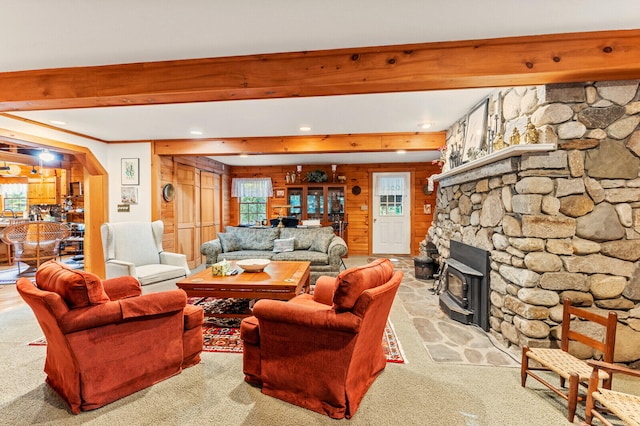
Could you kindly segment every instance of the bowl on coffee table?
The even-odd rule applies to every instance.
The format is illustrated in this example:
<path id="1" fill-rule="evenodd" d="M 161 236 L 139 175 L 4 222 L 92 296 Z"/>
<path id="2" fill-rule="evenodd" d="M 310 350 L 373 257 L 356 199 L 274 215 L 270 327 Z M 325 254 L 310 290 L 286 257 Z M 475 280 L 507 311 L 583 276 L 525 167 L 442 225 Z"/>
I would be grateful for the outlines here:
<path id="1" fill-rule="evenodd" d="M 236 265 L 242 269 L 247 272 L 262 272 L 267 266 L 271 261 L 268 259 L 245 259 L 236 261 Z"/>

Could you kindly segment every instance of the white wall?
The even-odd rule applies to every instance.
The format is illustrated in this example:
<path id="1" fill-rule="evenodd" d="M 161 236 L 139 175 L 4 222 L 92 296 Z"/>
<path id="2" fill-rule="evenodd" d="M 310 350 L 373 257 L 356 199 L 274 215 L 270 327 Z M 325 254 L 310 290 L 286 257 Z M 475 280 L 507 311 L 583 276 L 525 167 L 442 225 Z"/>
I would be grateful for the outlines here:
<path id="1" fill-rule="evenodd" d="M 147 142 L 142 143 L 109 144 L 108 149 L 109 195 L 109 200 L 108 213 L 110 222 L 137 221 L 151 221 L 151 144 Z M 129 204 L 130 212 L 118 212 L 117 207 L 121 202 L 121 190 L 123 187 L 121 180 L 121 160 L 124 158 L 139 158 L 139 167 L 140 185 L 126 186 L 129 188 L 137 188 L 138 204 Z"/>

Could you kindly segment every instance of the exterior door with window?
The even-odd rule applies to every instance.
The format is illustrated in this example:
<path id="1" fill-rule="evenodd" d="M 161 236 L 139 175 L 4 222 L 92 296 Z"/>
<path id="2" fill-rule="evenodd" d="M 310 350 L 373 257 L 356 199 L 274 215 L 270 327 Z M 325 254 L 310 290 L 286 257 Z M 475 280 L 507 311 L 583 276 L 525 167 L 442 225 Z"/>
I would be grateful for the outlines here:
<path id="1" fill-rule="evenodd" d="M 373 209 L 372 250 L 374 254 L 410 254 L 411 238 L 411 217 L 410 210 L 411 204 L 410 193 L 410 172 L 397 173 L 387 172 L 386 173 L 373 173 L 373 198 L 372 203 Z"/>

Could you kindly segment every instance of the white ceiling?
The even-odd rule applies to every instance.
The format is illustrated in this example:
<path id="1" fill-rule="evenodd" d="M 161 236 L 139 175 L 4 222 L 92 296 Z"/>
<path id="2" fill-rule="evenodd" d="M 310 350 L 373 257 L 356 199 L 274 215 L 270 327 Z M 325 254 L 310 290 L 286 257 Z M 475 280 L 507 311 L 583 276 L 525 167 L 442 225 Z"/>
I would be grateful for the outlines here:
<path id="1" fill-rule="evenodd" d="M 640 21 L 640 6 L 636 0 L 620 0 L 614 3 L 605 3 L 599 0 L 541 0 L 524 2 L 509 0 L 489 0 L 474 2 L 463 0 L 434 1 L 418 0 L 326 0 L 321 2 L 308 0 L 234 1 L 198 0 L 111 0 L 59 0 L 52 2 L 23 0 L 0 3 L 3 20 L 3 39 L 0 45 L 0 72 L 23 70 L 297 51 L 572 32 L 638 28 Z M 440 92 L 421 92 L 165 105 L 24 112 L 15 114 L 36 121 L 62 120 L 68 124 L 63 128 L 105 140 L 133 140 L 300 135 L 299 127 L 306 124 L 312 128 L 310 134 L 327 134 L 415 132 L 420 121 L 433 122 L 432 131 L 444 130 L 487 94 L 489 88 Z M 303 158 L 296 156 L 262 156 L 255 158 L 221 157 L 220 161 L 229 164 L 270 164 L 390 162 L 389 154 L 367 155 L 336 154 Z M 411 153 L 411 161 L 427 161 L 437 156 L 432 153 Z M 203 131 L 203 136 L 193 136 L 188 133 L 195 129 Z"/>

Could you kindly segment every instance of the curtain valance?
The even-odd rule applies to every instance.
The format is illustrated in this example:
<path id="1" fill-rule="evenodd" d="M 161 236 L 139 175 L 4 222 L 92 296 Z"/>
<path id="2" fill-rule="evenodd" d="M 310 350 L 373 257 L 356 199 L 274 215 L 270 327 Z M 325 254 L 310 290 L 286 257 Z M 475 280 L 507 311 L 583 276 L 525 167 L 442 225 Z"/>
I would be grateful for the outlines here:
<path id="1" fill-rule="evenodd" d="M 231 197 L 272 197 L 273 193 L 272 182 L 271 178 L 233 178 L 232 180 Z"/>

